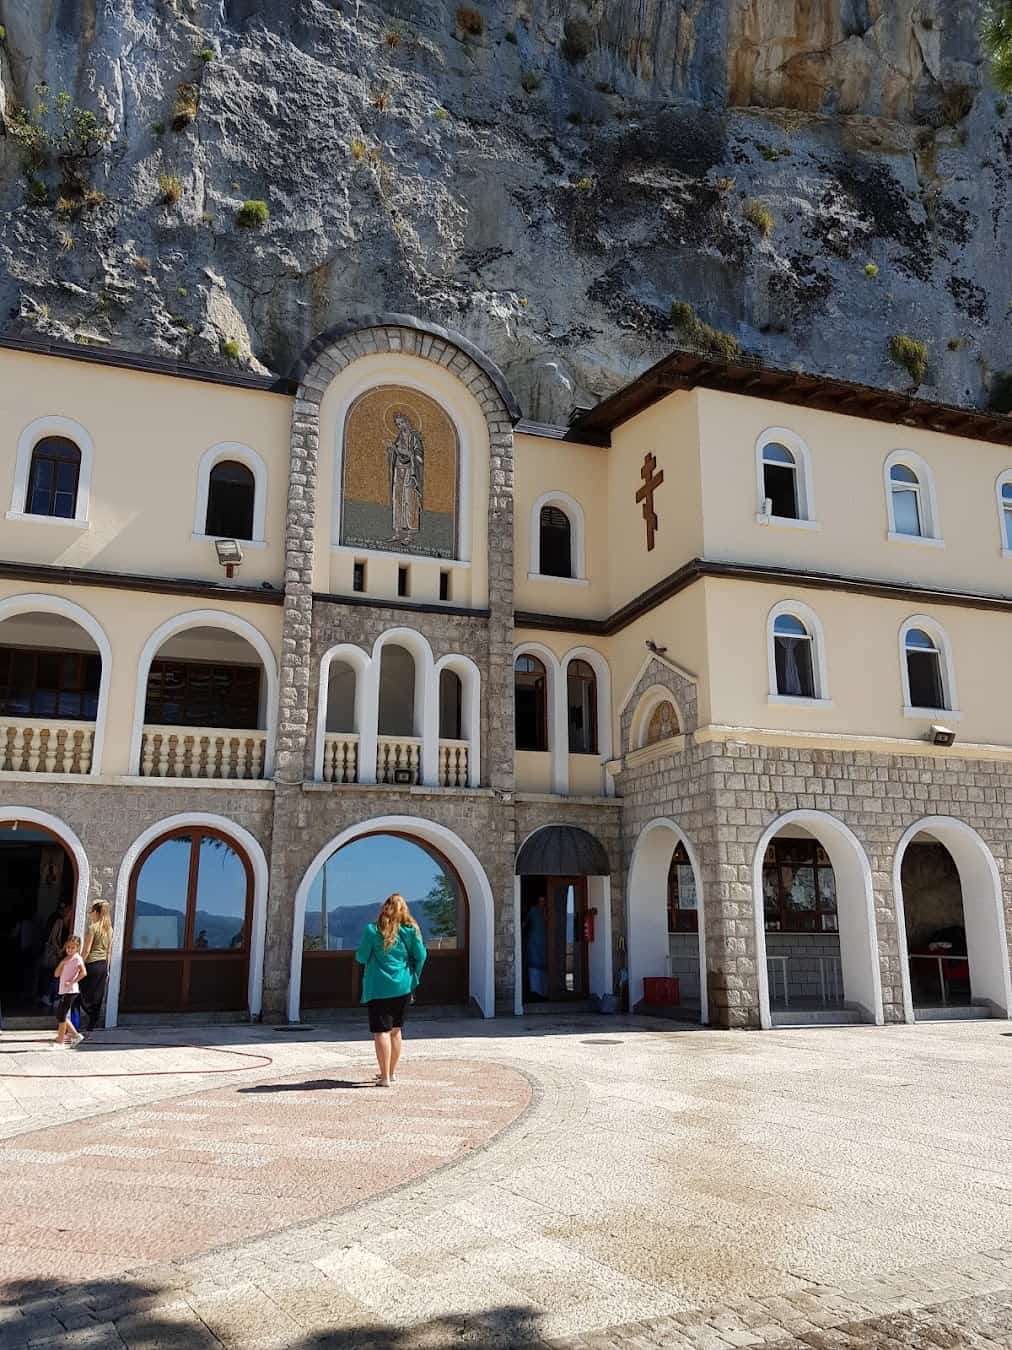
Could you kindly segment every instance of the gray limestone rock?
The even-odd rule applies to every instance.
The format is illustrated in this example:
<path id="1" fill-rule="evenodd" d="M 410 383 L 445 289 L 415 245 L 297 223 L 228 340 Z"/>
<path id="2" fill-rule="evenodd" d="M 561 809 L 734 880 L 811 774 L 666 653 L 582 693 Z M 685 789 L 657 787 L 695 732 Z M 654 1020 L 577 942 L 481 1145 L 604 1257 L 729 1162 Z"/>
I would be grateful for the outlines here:
<path id="1" fill-rule="evenodd" d="M 386 0 L 0 0 L 0 328 L 182 357 L 222 367 L 286 373 L 307 343 L 329 325 L 379 311 L 414 313 L 462 332 L 500 363 L 529 415 L 564 422 L 572 405 L 606 394 L 683 340 L 668 316 L 677 299 L 766 361 L 906 389 L 910 378 L 888 358 L 889 337 L 906 332 L 929 342 L 929 374 L 919 393 L 970 405 L 985 404 L 992 374 L 1009 366 L 1012 112 L 989 86 L 977 36 L 979 4 L 964 0 L 570 0 Z M 91 173 L 102 200 L 57 208 L 59 171 L 38 170 L 30 190 L 10 130 L 40 80 L 96 113 L 113 137 Z M 240 229 L 236 215 L 245 200 L 265 200 L 271 216 L 263 228 Z"/>

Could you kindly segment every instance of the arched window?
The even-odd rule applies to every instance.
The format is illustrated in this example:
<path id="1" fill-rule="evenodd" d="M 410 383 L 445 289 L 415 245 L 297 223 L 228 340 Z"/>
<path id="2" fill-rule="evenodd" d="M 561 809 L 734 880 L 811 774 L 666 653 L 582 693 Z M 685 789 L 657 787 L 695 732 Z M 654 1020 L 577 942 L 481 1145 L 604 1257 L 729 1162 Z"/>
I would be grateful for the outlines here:
<path id="1" fill-rule="evenodd" d="M 905 464 L 896 464 L 890 470 L 890 488 L 894 528 L 894 532 L 918 537 L 924 533 L 921 499 L 921 485 L 917 474 Z"/>
<path id="2" fill-rule="evenodd" d="M 924 629 L 912 627 L 906 631 L 904 639 L 904 653 L 908 699 L 906 706 L 928 710 L 944 710 L 948 705 L 945 686 L 944 667 L 941 648 L 933 637 Z"/>
<path id="3" fill-rule="evenodd" d="M 792 614 L 782 614 L 774 620 L 773 633 L 774 659 L 776 678 L 776 694 L 783 696 L 805 698 L 816 698 L 815 669 L 812 636 L 802 621 Z"/>
<path id="4" fill-rule="evenodd" d="M 798 468 L 795 456 L 787 447 L 776 442 L 769 442 L 762 449 L 762 475 L 764 500 L 769 504 L 765 509 L 765 514 L 783 519 L 798 519 L 801 515 L 798 485 Z"/>
<path id="5" fill-rule="evenodd" d="M 597 701 L 597 681 L 595 672 L 589 663 L 578 658 L 569 662 L 567 669 L 568 733 L 569 754 L 598 754 Z"/>
<path id="6" fill-rule="evenodd" d="M 439 672 L 439 736 L 441 740 L 462 740 L 463 687 L 460 677 L 455 671 L 445 668 Z"/>
<path id="7" fill-rule="evenodd" d="M 123 1010 L 140 1012 L 226 1010 L 246 1008 L 254 875 L 249 861 L 231 840 L 203 825 L 178 830 L 153 842 L 142 854 L 131 878 L 124 963 Z"/>
<path id="8" fill-rule="evenodd" d="M 48 436 L 40 440 L 33 449 L 29 477 L 26 506 L 28 514 L 66 519 L 75 519 L 81 461 L 81 452 L 72 440 L 57 436 Z"/>
<path id="9" fill-rule="evenodd" d="M 547 702 L 547 675 L 544 664 L 537 658 L 529 655 L 522 655 L 516 658 L 514 683 L 515 695 L 515 749 L 542 752 L 548 750 Z"/>
<path id="10" fill-rule="evenodd" d="M 252 540 L 254 536 L 254 512 L 256 491 L 254 475 L 246 465 L 234 460 L 223 460 L 215 464 L 209 476 L 205 533 L 210 536 Z"/>
<path id="11" fill-rule="evenodd" d="M 1012 474 L 1006 473 L 999 479 L 998 490 L 999 519 L 1001 535 L 1001 544 L 1003 555 L 1012 556 Z"/>
<path id="12" fill-rule="evenodd" d="M 570 578 L 574 575 L 572 555 L 572 531 L 570 519 L 562 509 L 554 505 L 544 505 L 540 512 L 540 571 L 542 575 Z"/>
<path id="13" fill-rule="evenodd" d="M 672 856 L 667 881 L 668 933 L 687 932 L 698 932 L 698 901 L 694 874 L 685 846 L 679 842 Z"/>
<path id="14" fill-rule="evenodd" d="M 896 541 L 920 541 L 942 547 L 933 478 L 929 464 L 913 451 L 901 450 L 888 455 L 885 464 L 885 481 L 889 539 Z"/>

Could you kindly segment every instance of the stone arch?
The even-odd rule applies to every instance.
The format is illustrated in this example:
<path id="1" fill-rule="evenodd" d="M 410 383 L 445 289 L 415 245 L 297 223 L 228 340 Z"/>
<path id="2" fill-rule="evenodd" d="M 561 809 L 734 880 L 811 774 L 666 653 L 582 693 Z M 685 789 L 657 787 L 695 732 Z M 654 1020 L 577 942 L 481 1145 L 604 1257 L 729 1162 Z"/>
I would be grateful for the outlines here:
<path id="1" fill-rule="evenodd" d="M 362 821 L 346 829 L 327 842 L 316 854 L 303 875 L 295 894 L 287 1017 L 292 1023 L 300 1020 L 302 969 L 302 948 L 306 908 L 311 887 L 321 868 L 336 851 L 363 836 L 389 831 L 426 842 L 443 855 L 455 868 L 465 889 L 469 908 L 469 990 L 485 1018 L 495 1016 L 494 961 L 495 918 L 492 891 L 483 867 L 470 847 L 457 835 L 443 825 L 414 816 L 383 816 Z"/>
<path id="2" fill-rule="evenodd" d="M 761 1027 L 765 1029 L 772 1027 L 763 895 L 763 863 L 768 845 L 790 825 L 800 826 L 815 838 L 828 855 L 836 877 L 837 906 L 844 1001 L 858 1009 L 866 1019 L 880 1026 L 884 1023 L 882 987 L 875 916 L 871 866 L 863 846 L 849 827 L 830 813 L 808 810 L 795 810 L 781 815 L 766 828 L 757 845 L 753 862 L 753 903 L 756 943 L 756 963 Z"/>
<path id="3" fill-rule="evenodd" d="M 642 699 L 650 692 L 667 691 L 679 714 L 681 734 L 689 735 L 695 730 L 697 723 L 698 694 L 696 677 L 665 657 L 651 652 L 645 659 L 636 678 L 627 691 L 618 708 L 620 727 L 620 744 L 623 749 L 636 748 L 631 739 L 633 722 Z"/>
<path id="4" fill-rule="evenodd" d="M 633 751 L 646 747 L 647 743 L 646 739 L 651 719 L 661 703 L 668 702 L 673 706 L 677 717 L 677 728 L 674 735 L 683 735 L 684 727 L 683 715 L 674 691 L 665 684 L 653 684 L 646 689 L 639 698 L 632 712 L 629 727 L 629 740 L 626 749 Z"/>
<path id="5" fill-rule="evenodd" d="M 903 834 L 897 846 L 893 867 L 893 887 L 897 921 L 905 1018 L 907 1022 L 915 1021 L 911 988 L 901 869 L 906 849 L 917 834 L 929 834 L 949 852 L 959 874 L 972 991 L 1003 1017 L 1012 1016 L 1012 988 L 1001 877 L 991 850 L 977 832 L 964 822 L 954 817 L 930 816 L 915 822 Z"/>
<path id="6" fill-rule="evenodd" d="M 311 663 L 314 519 L 319 463 L 321 405 L 329 384 L 356 360 L 379 353 L 405 354 L 429 361 L 450 371 L 471 394 L 485 421 L 489 442 L 489 634 L 490 640 L 489 697 L 512 708 L 511 644 L 513 572 L 513 427 L 521 412 L 500 370 L 462 336 L 407 315 L 370 315 L 329 328 L 310 343 L 291 373 L 298 384 L 293 410 L 285 543 L 287 576 L 284 605 L 285 646 L 281 660 L 280 697 L 287 714 L 278 738 L 277 777 L 282 782 L 298 782 L 302 772 L 309 719 L 309 688 L 298 673 Z M 489 776 L 491 786 L 508 787 L 512 777 L 512 718 L 505 718 L 500 745 L 490 747 Z"/>
<path id="7" fill-rule="evenodd" d="M 149 844 L 174 830 L 191 826 L 208 826 L 233 840 L 246 854 L 253 872 L 253 907 L 248 982 L 248 1003 L 251 1019 L 255 1020 L 261 1013 L 268 885 L 268 863 L 262 846 L 250 832 L 226 816 L 204 812 L 185 812 L 161 819 L 146 828 L 127 849 L 118 873 L 114 906 L 114 941 L 109 967 L 109 980 L 106 1008 L 106 1027 L 117 1026 L 128 896 L 131 878 L 138 859 Z"/>
<path id="8" fill-rule="evenodd" d="M 637 837 L 629 867 L 627 889 L 627 941 L 630 1009 L 643 997 L 643 980 L 645 976 L 664 976 L 668 974 L 668 948 L 667 895 L 668 871 L 677 845 L 681 843 L 687 853 L 695 880 L 698 910 L 698 951 L 700 990 L 700 1021 L 704 1026 L 709 1022 L 706 972 L 705 905 L 702 870 L 697 850 L 681 826 L 669 817 L 658 817 L 646 824 Z"/>
<path id="9" fill-rule="evenodd" d="M 15 805 L 0 805 L 0 825 L 16 822 L 35 825 L 51 833 L 57 841 L 62 844 L 73 859 L 77 875 L 74 912 L 74 931 L 83 938 L 90 893 L 90 865 L 84 848 L 77 834 L 59 817 L 33 807 Z"/>

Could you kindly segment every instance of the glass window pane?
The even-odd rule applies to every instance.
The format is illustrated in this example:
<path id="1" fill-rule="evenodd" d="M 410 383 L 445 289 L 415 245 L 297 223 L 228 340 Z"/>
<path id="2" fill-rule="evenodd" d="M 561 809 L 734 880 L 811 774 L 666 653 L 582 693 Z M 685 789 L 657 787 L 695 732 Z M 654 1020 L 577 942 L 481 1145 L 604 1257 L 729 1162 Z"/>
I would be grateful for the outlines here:
<path id="1" fill-rule="evenodd" d="M 775 620 L 774 633 L 790 636 L 807 637 L 807 631 L 801 621 L 792 615 L 781 615 Z"/>
<path id="2" fill-rule="evenodd" d="M 691 865 L 679 864 L 676 869 L 678 889 L 678 907 L 683 910 L 694 910 L 698 908 L 694 874 Z"/>
<path id="3" fill-rule="evenodd" d="M 904 465 L 894 465 L 890 471 L 890 478 L 892 482 L 899 483 L 917 484 L 919 481 L 917 475 L 911 469 Z"/>
<path id="4" fill-rule="evenodd" d="M 910 699 L 913 707 L 929 709 L 943 709 L 945 705 L 943 695 L 938 654 L 934 652 L 908 651 L 907 659 Z"/>
<path id="5" fill-rule="evenodd" d="M 793 454 L 785 447 L 778 443 L 768 443 L 763 450 L 763 460 L 768 463 L 774 463 L 793 466 L 796 462 Z"/>
<path id="6" fill-rule="evenodd" d="M 908 649 L 917 649 L 929 651 L 935 651 L 935 645 L 932 639 L 923 630 L 915 629 L 910 629 L 906 636 L 905 642 Z"/>
<path id="7" fill-rule="evenodd" d="M 1012 503 L 1012 482 L 1007 482 L 1002 485 L 1001 494 L 1003 501 Z"/>
<path id="8" fill-rule="evenodd" d="M 797 497 L 796 468 L 767 463 L 763 468 L 764 496 L 769 499 L 771 514 L 780 518 L 795 519 L 800 515 Z"/>
<path id="9" fill-rule="evenodd" d="M 835 873 L 831 867 L 819 867 L 818 872 L 818 888 L 820 909 L 835 911 L 837 907 Z"/>
<path id="10" fill-rule="evenodd" d="M 135 902 L 131 941 L 131 950 L 180 949 L 184 941 L 186 905 L 192 839 L 187 835 L 165 840 L 155 848 L 142 865 L 136 880 Z"/>
<path id="11" fill-rule="evenodd" d="M 892 495 L 895 529 L 896 533 L 918 536 L 922 534 L 918 497 L 916 492 L 904 489 L 894 490 Z"/>
<path id="12" fill-rule="evenodd" d="M 1005 548 L 1012 550 L 1012 509 L 1004 509 L 1003 514 L 1005 537 Z M 1012 489 L 1012 484 L 1008 486 Z"/>
<path id="13" fill-rule="evenodd" d="M 815 870 L 810 864 L 796 867 L 783 866 L 781 872 L 786 907 L 793 910 L 808 911 L 816 909 Z"/>
<path id="14" fill-rule="evenodd" d="M 222 839 L 205 835 L 200 838 L 193 935 L 195 948 L 236 949 L 244 948 L 248 882 L 245 866 L 239 855 Z"/>
<path id="15" fill-rule="evenodd" d="M 307 901 L 303 939 L 304 951 L 355 951 L 366 925 L 375 921 L 383 901 L 393 892 L 404 894 L 429 951 L 463 949 L 466 937 L 466 900 L 453 872 L 419 842 L 393 835 L 376 834 L 352 842 L 334 853 L 316 876 Z"/>

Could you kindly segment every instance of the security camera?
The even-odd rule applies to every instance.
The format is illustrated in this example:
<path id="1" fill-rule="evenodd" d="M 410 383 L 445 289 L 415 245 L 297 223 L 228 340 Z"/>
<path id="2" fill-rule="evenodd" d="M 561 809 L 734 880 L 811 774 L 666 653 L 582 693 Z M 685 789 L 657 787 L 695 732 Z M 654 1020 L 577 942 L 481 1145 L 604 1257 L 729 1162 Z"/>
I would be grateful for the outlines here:
<path id="1" fill-rule="evenodd" d="M 953 745 L 955 738 L 955 732 L 952 730 L 942 725 L 933 725 L 930 730 L 929 738 L 934 745 L 938 746 L 947 747 Z"/>

